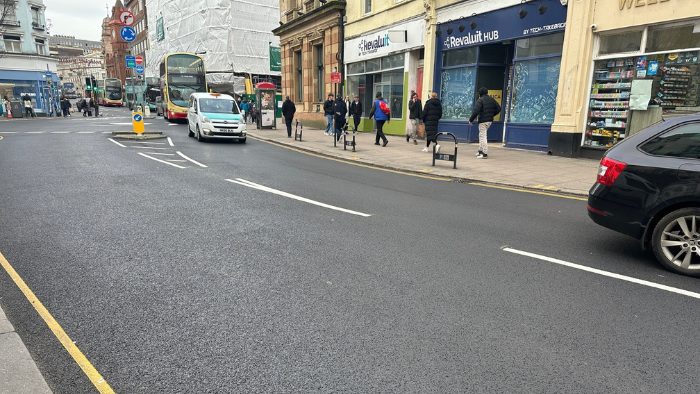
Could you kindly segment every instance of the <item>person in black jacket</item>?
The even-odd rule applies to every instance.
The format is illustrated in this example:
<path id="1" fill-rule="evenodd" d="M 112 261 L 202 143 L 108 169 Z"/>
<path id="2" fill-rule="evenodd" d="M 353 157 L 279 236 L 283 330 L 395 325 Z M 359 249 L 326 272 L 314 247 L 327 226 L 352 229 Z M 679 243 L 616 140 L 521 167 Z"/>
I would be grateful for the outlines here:
<path id="1" fill-rule="evenodd" d="M 362 104 L 359 100 L 359 96 L 355 94 L 354 100 L 351 104 L 349 110 L 349 115 L 353 116 L 354 127 L 355 131 L 358 131 L 359 125 L 361 120 L 361 116 L 363 112 Z"/>
<path id="2" fill-rule="evenodd" d="M 432 92 L 431 97 L 426 103 L 422 113 L 421 119 L 425 125 L 426 140 L 427 142 L 426 147 L 421 151 L 428 152 L 429 150 L 430 143 L 434 141 L 437 146 L 438 123 L 442 116 L 442 106 L 440 101 L 437 97 L 437 93 Z"/>
<path id="3" fill-rule="evenodd" d="M 335 137 L 337 141 L 340 141 L 343 133 L 342 129 L 344 125 L 345 121 L 345 117 L 348 111 L 345 102 L 340 95 L 335 102 L 335 108 L 334 106 L 335 114 Z"/>
<path id="4" fill-rule="evenodd" d="M 480 97 L 474 105 L 472 114 L 469 120 L 469 125 L 472 126 L 472 122 L 478 117 L 479 123 L 479 150 L 476 158 L 485 159 L 488 157 L 487 132 L 494 119 L 494 117 L 500 113 L 501 107 L 496 100 L 489 96 L 488 95 L 488 88 L 483 87 L 478 90 Z"/>
<path id="5" fill-rule="evenodd" d="M 295 105 L 290 99 L 287 95 L 285 99 L 282 106 L 282 112 L 285 122 L 287 128 L 288 138 L 291 138 L 292 123 L 294 115 L 296 111 Z"/>
<path id="6" fill-rule="evenodd" d="M 323 135 L 333 135 L 333 118 L 335 113 L 334 108 L 335 107 L 334 100 L 334 94 L 329 92 L 328 99 L 323 103 L 324 114 L 326 117 L 327 123 L 326 128 Z"/>
<path id="7" fill-rule="evenodd" d="M 417 145 L 416 135 L 417 131 L 421 118 L 421 112 L 422 104 L 417 94 L 413 91 L 411 99 L 409 102 L 409 119 L 411 124 L 410 127 L 410 135 L 407 129 L 406 140 L 408 142 L 411 137 L 414 141 L 414 145 Z"/>

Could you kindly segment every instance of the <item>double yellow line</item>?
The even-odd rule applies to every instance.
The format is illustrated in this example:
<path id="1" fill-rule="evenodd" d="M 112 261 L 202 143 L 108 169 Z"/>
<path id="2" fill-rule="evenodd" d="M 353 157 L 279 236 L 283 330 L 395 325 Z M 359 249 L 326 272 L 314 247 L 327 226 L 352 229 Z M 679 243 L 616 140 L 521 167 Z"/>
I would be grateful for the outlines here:
<path id="1" fill-rule="evenodd" d="M 106 381 L 69 337 L 59 324 L 48 311 L 19 275 L 0 252 L 0 264 L 5 270 L 45 322 L 60 342 L 80 367 L 101 394 L 111 394 L 115 393 Z"/>

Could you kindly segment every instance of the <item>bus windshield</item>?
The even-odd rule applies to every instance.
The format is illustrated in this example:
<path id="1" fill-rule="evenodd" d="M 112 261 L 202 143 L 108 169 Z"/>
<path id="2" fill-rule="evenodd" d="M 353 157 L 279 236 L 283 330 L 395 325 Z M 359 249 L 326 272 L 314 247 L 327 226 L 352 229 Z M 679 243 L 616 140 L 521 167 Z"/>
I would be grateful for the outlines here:
<path id="1" fill-rule="evenodd" d="M 200 110 L 204 113 L 227 113 L 240 114 L 239 110 L 236 104 L 233 100 L 225 99 L 203 99 L 205 98 L 199 100 Z"/>

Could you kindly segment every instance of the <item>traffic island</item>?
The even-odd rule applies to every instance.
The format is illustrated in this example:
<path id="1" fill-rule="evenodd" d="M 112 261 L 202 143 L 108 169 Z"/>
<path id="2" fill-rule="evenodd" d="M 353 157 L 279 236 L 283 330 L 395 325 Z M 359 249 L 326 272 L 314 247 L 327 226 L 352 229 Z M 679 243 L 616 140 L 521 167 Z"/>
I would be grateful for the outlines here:
<path id="1" fill-rule="evenodd" d="M 168 137 L 164 135 L 159 131 L 149 131 L 142 133 L 136 133 L 132 131 L 113 131 L 112 134 L 113 138 L 117 139 L 130 140 L 140 140 L 163 139 Z"/>

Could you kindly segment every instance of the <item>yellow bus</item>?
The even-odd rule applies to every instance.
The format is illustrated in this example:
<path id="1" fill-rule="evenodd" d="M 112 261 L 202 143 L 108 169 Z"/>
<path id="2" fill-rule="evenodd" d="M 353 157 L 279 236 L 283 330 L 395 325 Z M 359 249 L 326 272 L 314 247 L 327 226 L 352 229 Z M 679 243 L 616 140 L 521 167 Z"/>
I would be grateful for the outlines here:
<path id="1" fill-rule="evenodd" d="M 104 106 L 123 106 L 123 90 L 122 85 L 120 79 L 112 78 L 106 78 L 103 84 L 104 92 L 102 96 L 103 97 L 102 101 Z"/>
<path id="2" fill-rule="evenodd" d="M 165 56 L 163 60 L 160 64 L 160 80 L 163 108 L 164 118 L 168 121 L 187 118 L 187 111 L 188 101 L 191 94 L 197 92 L 207 92 L 206 74 L 204 62 L 203 58 L 195 54 L 183 53 L 173 53 Z"/>

